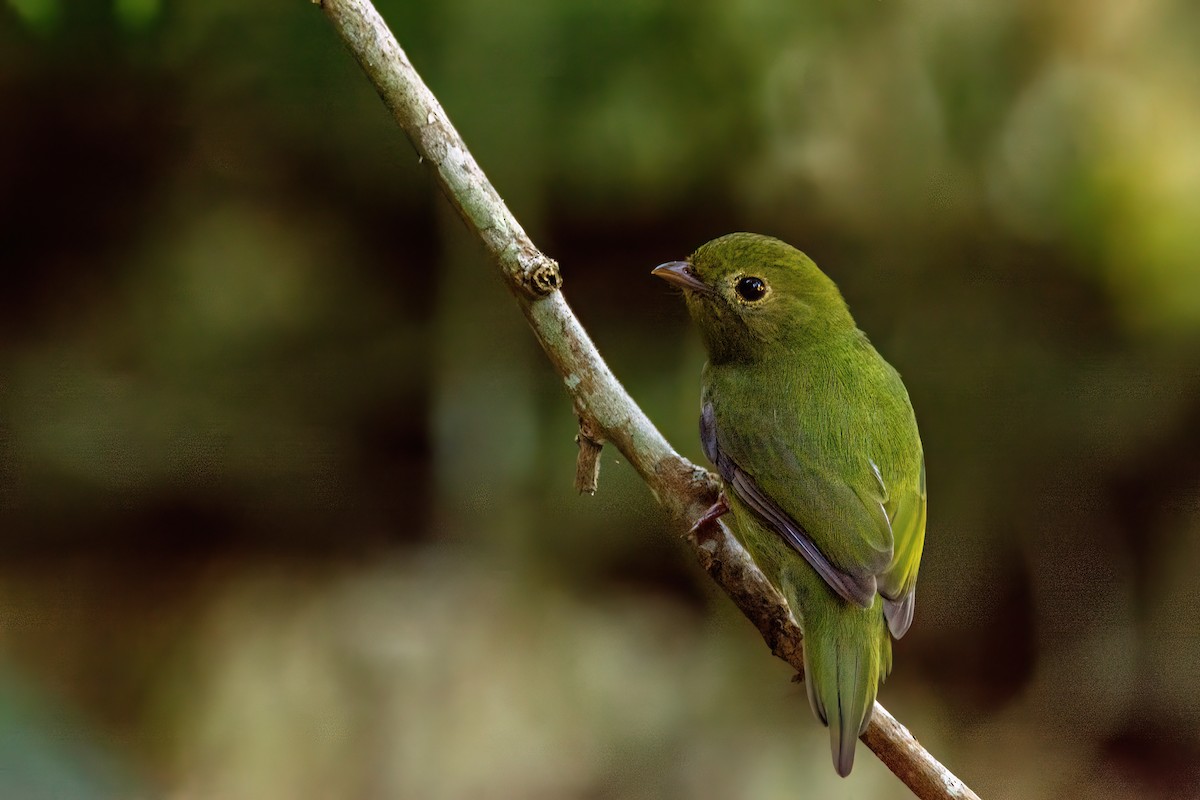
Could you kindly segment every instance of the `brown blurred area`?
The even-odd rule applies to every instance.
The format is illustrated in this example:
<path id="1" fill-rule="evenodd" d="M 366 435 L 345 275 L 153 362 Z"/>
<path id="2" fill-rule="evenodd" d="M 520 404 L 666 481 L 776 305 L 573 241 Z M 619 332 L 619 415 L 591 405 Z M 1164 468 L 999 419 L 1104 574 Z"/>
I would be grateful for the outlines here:
<path id="1" fill-rule="evenodd" d="M 572 408 L 483 253 L 456 218 L 319 11 L 307 2 L 5 0 L 0 18 L 0 798 L 906 798 L 906 789 L 863 748 L 851 778 L 839 781 L 802 690 L 675 541 L 670 523 L 617 453 L 606 450 L 598 495 L 575 497 Z M 700 349 L 677 298 L 647 272 L 732 229 L 773 233 L 805 249 L 840 284 L 861 326 L 905 377 L 921 425 L 928 462 L 930 517 L 915 620 L 880 699 L 983 798 L 1171 798 L 1200 792 L 1200 612 L 1200 67 L 1200 10 L 1187 0 L 798 3 L 767 0 L 673 4 L 629 0 L 385 2 L 379 8 L 505 198 L 539 245 L 563 264 L 566 294 L 619 377 L 671 441 L 695 461 Z"/>

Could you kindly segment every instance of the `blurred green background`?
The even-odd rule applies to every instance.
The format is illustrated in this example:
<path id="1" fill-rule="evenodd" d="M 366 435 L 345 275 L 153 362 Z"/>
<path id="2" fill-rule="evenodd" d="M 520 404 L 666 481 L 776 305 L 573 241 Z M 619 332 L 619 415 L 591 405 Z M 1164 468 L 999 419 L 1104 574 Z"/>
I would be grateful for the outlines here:
<path id="1" fill-rule="evenodd" d="M 0 790 L 2 798 L 907 798 L 907 790 L 864 749 L 851 779 L 838 780 L 802 689 L 693 563 L 668 520 L 616 452 L 606 450 L 598 495 L 575 496 L 572 408 L 482 251 L 457 219 L 318 9 L 308 2 L 6 0 L 0 4 Z M 619 377 L 677 448 L 696 460 L 700 348 L 677 297 L 648 270 L 732 229 L 773 233 L 802 247 L 839 282 L 860 324 L 906 378 L 927 448 L 931 519 L 914 623 L 880 699 L 984 798 L 1179 797 L 1200 792 L 1200 599 L 1200 7 L 1189 0 L 731 2 L 388 0 L 379 7 L 496 185 L 538 244 L 563 264 L 567 295 Z"/>

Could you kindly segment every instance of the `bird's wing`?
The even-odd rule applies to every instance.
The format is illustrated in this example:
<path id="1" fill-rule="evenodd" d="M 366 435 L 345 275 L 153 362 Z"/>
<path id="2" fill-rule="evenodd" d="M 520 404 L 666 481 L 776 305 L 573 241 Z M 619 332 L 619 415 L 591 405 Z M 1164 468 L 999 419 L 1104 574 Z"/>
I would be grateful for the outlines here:
<path id="1" fill-rule="evenodd" d="M 711 402 L 704 403 L 701 418 L 701 442 L 706 455 L 737 496 L 801 555 L 834 591 L 848 601 L 867 608 L 874 602 L 878 577 L 894 562 L 891 523 L 885 507 L 886 489 L 875 466 L 867 462 L 860 486 L 855 487 L 794 449 L 780 449 L 777 436 L 747 437 L 736 430 L 720 427 Z M 774 466 L 754 474 L 744 467 L 752 451 Z"/>
<path id="2" fill-rule="evenodd" d="M 922 456 L 918 489 L 899 494 L 886 504 L 892 527 L 894 542 L 894 551 L 891 563 L 879 580 L 879 590 L 885 599 L 884 610 L 892 636 L 898 639 L 904 635 L 912 621 L 915 602 L 915 589 L 920 559 L 922 554 L 926 522 L 926 489 L 924 460 Z"/>

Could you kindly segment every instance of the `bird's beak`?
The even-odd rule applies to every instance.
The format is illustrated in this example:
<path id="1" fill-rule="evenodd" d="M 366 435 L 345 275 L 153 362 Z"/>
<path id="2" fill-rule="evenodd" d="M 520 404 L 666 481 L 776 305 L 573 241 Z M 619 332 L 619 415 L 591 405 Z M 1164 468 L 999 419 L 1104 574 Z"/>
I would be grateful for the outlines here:
<path id="1" fill-rule="evenodd" d="M 698 278 L 695 274 L 690 263 L 686 261 L 674 261 L 662 264 L 654 268 L 651 274 L 661 278 L 674 285 L 686 290 L 712 294 L 712 289 Z"/>

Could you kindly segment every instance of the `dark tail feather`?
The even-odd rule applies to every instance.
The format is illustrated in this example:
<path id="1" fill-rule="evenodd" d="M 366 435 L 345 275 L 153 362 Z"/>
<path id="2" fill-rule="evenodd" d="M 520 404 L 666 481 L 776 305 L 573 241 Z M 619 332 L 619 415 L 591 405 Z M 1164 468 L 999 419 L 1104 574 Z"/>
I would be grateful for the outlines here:
<path id="1" fill-rule="evenodd" d="M 875 680 L 866 674 L 866 665 L 862 663 L 865 655 L 857 650 L 852 654 L 843 651 L 838 678 L 839 688 L 838 697 L 840 722 L 836 725 L 830 725 L 831 745 L 834 766 L 840 776 L 847 777 L 852 770 L 858 736 L 868 723 L 873 711 L 875 692 Z"/>

